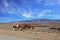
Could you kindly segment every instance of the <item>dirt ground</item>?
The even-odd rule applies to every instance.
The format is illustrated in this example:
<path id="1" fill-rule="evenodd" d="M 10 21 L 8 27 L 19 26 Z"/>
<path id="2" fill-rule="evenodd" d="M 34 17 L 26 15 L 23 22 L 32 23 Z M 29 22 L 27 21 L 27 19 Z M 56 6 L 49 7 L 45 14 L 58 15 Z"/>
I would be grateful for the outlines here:
<path id="1" fill-rule="evenodd" d="M 55 30 L 49 30 L 49 27 L 35 27 L 33 31 L 28 30 L 30 29 L 21 31 L 20 30 L 18 31 L 14 31 L 12 27 L 14 25 L 10 24 L 12 25 L 8 24 L 0 24 L 0 40 L 60 40 L 60 32 L 58 32 Z"/>
<path id="2" fill-rule="evenodd" d="M 55 33 L 49 32 L 38 32 L 25 30 L 23 31 L 16 31 L 12 30 L 14 31 L 10 30 L 6 30 L 0 29 L 0 40 L 60 40 L 60 33 L 58 32 L 53 32 Z"/>

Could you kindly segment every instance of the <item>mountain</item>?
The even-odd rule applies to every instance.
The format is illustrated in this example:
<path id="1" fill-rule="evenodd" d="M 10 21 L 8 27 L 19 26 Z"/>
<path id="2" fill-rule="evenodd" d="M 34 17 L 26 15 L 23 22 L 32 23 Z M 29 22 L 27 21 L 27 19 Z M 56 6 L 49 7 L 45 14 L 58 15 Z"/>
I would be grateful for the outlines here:
<path id="1" fill-rule="evenodd" d="M 17 21 L 9 22 L 12 23 L 39 23 L 37 24 L 42 23 L 60 23 L 60 20 L 56 20 L 46 19 L 31 19 L 33 20 L 29 20 Z"/>

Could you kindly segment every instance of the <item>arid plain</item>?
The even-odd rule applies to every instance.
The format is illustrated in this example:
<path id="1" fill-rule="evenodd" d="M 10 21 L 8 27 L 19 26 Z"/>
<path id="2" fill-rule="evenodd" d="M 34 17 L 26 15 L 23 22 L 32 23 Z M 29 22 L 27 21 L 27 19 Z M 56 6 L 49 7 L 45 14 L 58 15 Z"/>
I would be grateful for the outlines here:
<path id="1" fill-rule="evenodd" d="M 14 24 L 0 24 L 0 40 L 60 40 L 60 32 L 56 30 L 53 31 L 48 29 L 50 27 L 35 27 L 33 31 L 29 29 L 27 30 L 19 31 L 21 30 L 15 31 L 14 31 L 12 27 Z"/>

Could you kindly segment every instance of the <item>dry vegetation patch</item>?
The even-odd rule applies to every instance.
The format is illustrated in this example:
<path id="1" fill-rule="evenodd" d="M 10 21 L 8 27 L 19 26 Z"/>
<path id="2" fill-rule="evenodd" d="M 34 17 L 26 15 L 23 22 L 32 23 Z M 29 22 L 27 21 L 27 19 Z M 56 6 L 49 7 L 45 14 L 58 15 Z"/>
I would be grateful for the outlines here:
<path id="1" fill-rule="evenodd" d="M 24 38 L 34 40 L 59 40 L 60 38 L 59 39 L 60 35 L 60 34 L 56 33 L 43 32 L 38 32 L 28 31 L 24 30 L 26 31 L 18 31 L 6 30 L 2 30 L 1 28 L 0 33 L 0 35 L 7 35 L 14 36 L 20 38 Z"/>

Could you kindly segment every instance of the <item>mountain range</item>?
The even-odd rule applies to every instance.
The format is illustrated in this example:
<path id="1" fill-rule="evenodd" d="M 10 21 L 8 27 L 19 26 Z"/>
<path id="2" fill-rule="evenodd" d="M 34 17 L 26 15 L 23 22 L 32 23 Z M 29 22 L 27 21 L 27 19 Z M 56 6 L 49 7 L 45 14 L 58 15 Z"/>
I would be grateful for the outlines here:
<path id="1" fill-rule="evenodd" d="M 33 24 L 38 23 L 36 24 L 43 23 L 60 23 L 60 20 L 56 20 L 46 19 L 31 19 L 33 20 L 29 20 L 17 21 L 13 21 L 9 23 L 35 23 Z"/>

